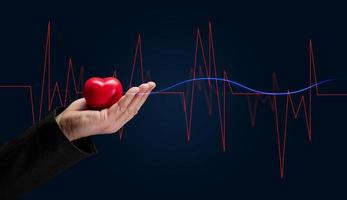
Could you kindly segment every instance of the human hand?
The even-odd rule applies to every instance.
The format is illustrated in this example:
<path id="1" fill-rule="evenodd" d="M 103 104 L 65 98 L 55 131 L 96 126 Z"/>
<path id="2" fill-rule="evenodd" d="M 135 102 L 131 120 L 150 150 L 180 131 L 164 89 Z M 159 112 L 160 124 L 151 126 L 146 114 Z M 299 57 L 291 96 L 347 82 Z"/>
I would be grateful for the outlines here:
<path id="1" fill-rule="evenodd" d="M 88 110 L 86 102 L 84 98 L 81 98 L 73 102 L 61 113 L 55 118 L 58 125 L 61 130 L 70 141 L 72 141 L 84 137 L 101 134 L 108 134 L 116 132 L 135 116 L 148 97 L 150 92 L 155 88 L 156 84 L 153 82 L 149 82 L 140 85 L 139 87 L 132 87 L 127 92 L 119 101 L 108 108 L 101 110 Z"/>

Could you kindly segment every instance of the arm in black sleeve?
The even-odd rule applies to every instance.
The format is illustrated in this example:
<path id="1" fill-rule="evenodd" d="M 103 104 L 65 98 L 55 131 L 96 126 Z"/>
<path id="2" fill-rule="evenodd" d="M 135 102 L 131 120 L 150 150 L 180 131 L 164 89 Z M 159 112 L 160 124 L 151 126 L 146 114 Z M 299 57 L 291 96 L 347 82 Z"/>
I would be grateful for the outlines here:
<path id="1" fill-rule="evenodd" d="M 88 138 L 83 138 L 70 142 L 66 136 L 61 131 L 55 120 L 55 116 L 61 112 L 65 108 L 59 108 L 50 112 L 46 118 L 40 121 L 27 130 L 23 134 L 1 146 L 0 147 L 0 199 L 13 199 L 21 196 L 47 180 L 51 177 L 68 168 L 75 164 L 82 159 L 97 153 L 97 151 L 92 141 Z"/>

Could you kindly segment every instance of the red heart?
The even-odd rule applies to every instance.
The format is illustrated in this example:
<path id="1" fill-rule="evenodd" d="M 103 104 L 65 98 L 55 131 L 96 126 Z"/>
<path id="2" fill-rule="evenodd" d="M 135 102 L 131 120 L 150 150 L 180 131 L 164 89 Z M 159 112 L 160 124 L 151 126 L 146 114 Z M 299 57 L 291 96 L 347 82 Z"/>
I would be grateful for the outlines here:
<path id="1" fill-rule="evenodd" d="M 115 103 L 122 97 L 123 93 L 123 89 L 121 84 L 119 80 L 113 77 L 101 78 L 96 77 L 92 77 L 85 82 L 83 90 L 83 94 L 86 100 L 88 107 L 92 109 L 96 109 L 101 110 L 99 109 L 107 108 L 111 106 Z"/>

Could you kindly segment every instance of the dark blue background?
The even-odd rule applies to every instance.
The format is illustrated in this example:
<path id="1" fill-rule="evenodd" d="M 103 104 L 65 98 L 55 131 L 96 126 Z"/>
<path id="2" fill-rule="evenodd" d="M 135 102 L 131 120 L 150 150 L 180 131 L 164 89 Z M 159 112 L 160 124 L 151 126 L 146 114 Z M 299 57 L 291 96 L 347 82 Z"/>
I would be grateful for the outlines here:
<path id="1" fill-rule="evenodd" d="M 229 77 L 256 89 L 271 90 L 272 73 L 276 71 L 282 90 L 304 87 L 308 79 L 308 39 L 312 38 L 315 49 L 318 74 L 318 79 L 339 78 L 337 83 L 322 87 L 321 91 L 347 91 L 346 76 L 346 6 L 342 4 L 309 2 L 304 3 L 276 2 L 261 3 L 247 2 L 162 2 L 156 3 L 140 2 L 84 3 L 61 2 L 17 3 L 2 5 L 0 9 L 0 44 L 1 83 L 26 83 L 34 85 L 36 109 L 38 105 L 47 22 L 52 21 L 52 80 L 61 82 L 64 87 L 68 56 L 72 56 L 75 66 L 85 66 L 85 77 L 111 75 L 115 68 L 124 86 L 128 85 L 137 34 L 141 33 L 145 69 L 150 72 L 159 89 L 188 77 L 189 70 L 193 65 L 196 28 L 200 27 L 205 47 L 207 43 L 207 29 L 209 19 L 213 25 L 218 70 L 227 69 Z M 189 198 L 193 199 L 204 198 L 252 199 L 264 197 L 276 199 L 346 197 L 344 191 L 346 184 L 346 124 L 347 98 L 313 97 L 313 142 L 308 144 L 303 116 L 298 120 L 290 119 L 289 123 L 284 180 L 280 180 L 273 113 L 267 104 L 259 109 L 256 127 L 252 128 L 250 124 L 246 97 L 229 97 L 227 120 L 227 153 L 222 152 L 216 106 L 213 107 L 213 115 L 209 118 L 202 93 L 197 93 L 194 107 L 191 143 L 187 143 L 184 117 L 179 96 L 153 95 L 133 121 L 125 126 L 125 139 L 121 141 L 116 135 L 100 136 L 94 138 L 99 154 L 83 161 L 30 193 L 27 199 L 90 199 Z M 31 126 L 31 115 L 28 94 L 23 90 L 11 90 L 5 89 L 0 92 L 2 111 L 1 141 L 5 142 Z M 279 99 L 279 107 L 283 109 L 285 99 Z M 136 83 L 141 82 L 136 74 Z"/>

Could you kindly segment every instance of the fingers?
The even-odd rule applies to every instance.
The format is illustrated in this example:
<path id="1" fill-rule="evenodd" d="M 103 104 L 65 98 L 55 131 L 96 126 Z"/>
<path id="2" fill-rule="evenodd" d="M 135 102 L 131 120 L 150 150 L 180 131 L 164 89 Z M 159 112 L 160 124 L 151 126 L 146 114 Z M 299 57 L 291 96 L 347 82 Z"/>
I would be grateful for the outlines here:
<path id="1" fill-rule="evenodd" d="M 140 91 L 138 87 L 132 87 L 132 88 L 128 90 L 128 91 L 121 99 L 118 104 L 121 111 L 122 112 L 124 112 L 127 108 L 128 106 L 134 98 L 139 91 Z"/>
<path id="2" fill-rule="evenodd" d="M 105 128 L 103 133 L 113 133 L 118 131 L 126 123 L 135 116 L 140 108 L 144 103 L 148 97 L 150 93 L 155 86 L 155 82 L 147 82 L 149 83 L 142 84 L 138 87 L 130 88 L 125 95 L 121 98 L 119 102 L 115 104 L 109 109 L 101 111 L 101 117 L 108 120 L 101 120 L 101 123 L 99 125 Z M 102 117 L 106 110 L 108 114 Z"/>
<path id="3" fill-rule="evenodd" d="M 149 88 L 144 95 L 141 100 L 139 104 L 138 105 L 137 110 L 139 110 L 142 106 L 150 94 L 150 93 L 156 86 L 157 85 L 153 82 L 148 82 Z"/>
<path id="4" fill-rule="evenodd" d="M 107 109 L 107 111 L 108 115 L 116 119 L 117 118 L 125 111 L 126 111 L 129 105 L 132 101 L 136 95 L 139 91 L 139 88 L 137 87 L 133 87 L 129 89 L 126 94 L 122 96 L 120 100 L 118 102 L 111 106 L 111 108 Z"/>
<path id="5" fill-rule="evenodd" d="M 133 100 L 126 111 L 116 120 L 116 124 L 117 124 L 116 130 L 118 130 L 120 128 L 135 116 L 148 97 L 150 93 L 154 88 L 155 87 L 155 83 L 153 82 L 148 82 L 150 83 L 143 84 L 139 87 L 140 89 L 140 91 Z"/>
<path id="6" fill-rule="evenodd" d="M 139 86 L 140 90 L 139 92 L 129 105 L 127 110 L 125 111 L 127 112 L 126 114 L 134 116 L 135 115 L 136 115 L 139 109 L 139 104 L 140 104 L 142 99 L 146 94 L 149 90 L 150 89 L 150 85 L 147 83 L 143 84 L 142 84 Z"/>

